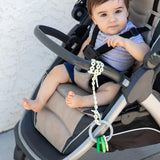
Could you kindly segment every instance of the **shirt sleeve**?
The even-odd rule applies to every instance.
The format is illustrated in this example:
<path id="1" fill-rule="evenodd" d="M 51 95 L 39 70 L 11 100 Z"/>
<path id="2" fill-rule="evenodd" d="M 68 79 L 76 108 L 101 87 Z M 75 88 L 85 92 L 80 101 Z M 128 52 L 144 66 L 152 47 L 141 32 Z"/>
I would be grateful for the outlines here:
<path id="1" fill-rule="evenodd" d="M 140 33 L 139 35 L 131 37 L 130 39 L 138 43 L 144 43 L 144 40 L 142 36 L 141 35 Z"/>

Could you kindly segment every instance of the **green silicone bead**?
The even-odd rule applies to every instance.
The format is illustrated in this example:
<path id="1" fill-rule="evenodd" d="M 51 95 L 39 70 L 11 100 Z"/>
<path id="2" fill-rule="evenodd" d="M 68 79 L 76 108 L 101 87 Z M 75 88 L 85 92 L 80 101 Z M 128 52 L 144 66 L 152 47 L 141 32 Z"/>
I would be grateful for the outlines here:
<path id="1" fill-rule="evenodd" d="M 105 153 L 106 153 L 106 145 L 103 137 L 104 136 L 100 137 L 102 148 L 102 152 Z"/>
<path id="2" fill-rule="evenodd" d="M 97 152 L 100 153 L 100 137 L 98 137 L 97 140 Z"/>

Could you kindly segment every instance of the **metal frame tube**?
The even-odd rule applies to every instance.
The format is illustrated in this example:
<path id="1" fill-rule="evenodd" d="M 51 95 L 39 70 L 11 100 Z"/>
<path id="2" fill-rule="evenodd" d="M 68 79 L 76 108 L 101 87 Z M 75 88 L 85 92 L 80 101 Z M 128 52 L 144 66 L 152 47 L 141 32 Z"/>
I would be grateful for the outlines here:
<path id="1" fill-rule="evenodd" d="M 147 99 L 142 102 L 139 103 L 152 115 L 152 116 L 160 127 L 160 114 L 159 116 L 160 110 L 160 101 L 152 92 L 148 97 Z"/>

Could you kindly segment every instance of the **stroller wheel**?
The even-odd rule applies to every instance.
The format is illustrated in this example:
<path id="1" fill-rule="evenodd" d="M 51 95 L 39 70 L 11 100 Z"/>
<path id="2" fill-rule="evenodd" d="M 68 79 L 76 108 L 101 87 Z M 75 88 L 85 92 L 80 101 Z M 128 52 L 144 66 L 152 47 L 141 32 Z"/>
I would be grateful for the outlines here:
<path id="1" fill-rule="evenodd" d="M 18 146 L 16 146 L 14 150 L 14 160 L 29 160 L 26 156 Z"/>

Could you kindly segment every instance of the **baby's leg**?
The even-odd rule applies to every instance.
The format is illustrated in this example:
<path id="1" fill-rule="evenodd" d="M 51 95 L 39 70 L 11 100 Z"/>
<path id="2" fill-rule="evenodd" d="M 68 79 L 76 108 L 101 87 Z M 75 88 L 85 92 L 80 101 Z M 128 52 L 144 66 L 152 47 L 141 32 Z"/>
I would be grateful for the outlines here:
<path id="1" fill-rule="evenodd" d="M 70 78 L 67 71 L 66 70 L 65 66 L 63 64 L 61 65 L 55 66 L 50 72 L 45 79 L 41 86 L 37 96 L 35 100 L 27 99 L 26 98 L 22 98 L 23 106 L 24 104 L 25 109 L 30 110 L 32 110 L 36 112 L 40 111 L 42 108 L 46 103 L 52 94 L 53 94 L 57 87 L 60 83 L 64 83 L 71 82 Z"/>
<path id="2" fill-rule="evenodd" d="M 98 105 L 103 105 L 110 104 L 118 92 L 120 88 L 120 85 L 113 82 L 109 82 L 105 83 L 98 88 L 97 93 L 97 99 Z"/>
<path id="3" fill-rule="evenodd" d="M 99 87 L 96 94 L 97 102 L 99 106 L 104 105 L 106 105 L 110 103 L 116 95 L 118 91 L 120 88 L 120 86 L 119 85 L 112 82 L 108 82 L 104 84 Z M 94 106 L 94 102 L 93 95 L 83 96 L 76 95 L 74 92 L 70 91 L 68 94 L 67 98 L 66 96 L 66 101 L 67 105 L 71 107 L 71 108 L 86 107 L 92 107 Z"/>

